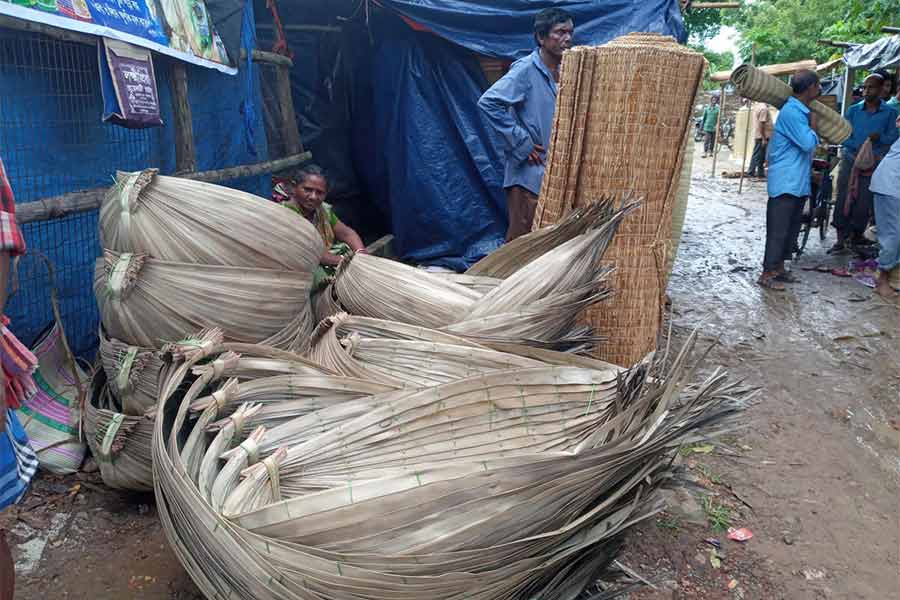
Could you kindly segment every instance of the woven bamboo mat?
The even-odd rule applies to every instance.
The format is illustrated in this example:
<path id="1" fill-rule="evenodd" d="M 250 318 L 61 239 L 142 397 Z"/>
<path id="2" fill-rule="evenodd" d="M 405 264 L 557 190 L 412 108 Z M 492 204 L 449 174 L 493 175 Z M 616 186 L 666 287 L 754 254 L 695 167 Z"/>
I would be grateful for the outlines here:
<path id="1" fill-rule="evenodd" d="M 641 208 L 624 219 L 604 258 L 616 267 L 612 282 L 615 298 L 587 312 L 588 322 L 609 341 L 598 349 L 597 358 L 630 367 L 655 347 L 661 319 L 672 239 L 672 221 L 684 156 L 684 141 L 694 100 L 706 64 L 702 55 L 677 44 L 672 38 L 651 34 L 629 34 L 600 47 L 581 47 L 565 53 L 562 63 L 557 108 L 544 179 L 533 228 L 551 225 L 576 208 L 607 194 L 623 197 L 633 194 L 643 199 Z"/>

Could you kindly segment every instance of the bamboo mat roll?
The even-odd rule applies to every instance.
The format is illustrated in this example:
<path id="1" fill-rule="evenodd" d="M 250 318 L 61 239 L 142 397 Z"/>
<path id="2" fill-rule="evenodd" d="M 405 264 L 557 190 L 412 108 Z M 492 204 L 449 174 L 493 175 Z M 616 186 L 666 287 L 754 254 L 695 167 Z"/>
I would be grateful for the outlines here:
<path id="1" fill-rule="evenodd" d="M 740 95 L 755 101 L 761 101 L 780 109 L 793 93 L 791 87 L 785 82 L 750 65 L 742 65 L 732 72 L 731 80 Z M 818 101 L 813 101 L 810 106 L 811 111 L 819 117 L 818 133 L 828 141 L 834 144 L 842 144 L 852 133 L 852 126 L 835 111 Z"/>
<path id="2" fill-rule="evenodd" d="M 624 366 L 633 365 L 655 347 L 663 310 L 672 235 L 672 222 L 684 157 L 684 137 L 689 126 L 694 99 L 706 65 L 702 55 L 677 44 L 673 38 L 651 34 L 628 34 L 600 47 L 580 47 L 564 53 L 555 118 L 546 171 L 533 225 L 534 229 L 554 224 L 574 210 L 604 195 L 641 197 L 641 208 L 625 218 L 603 259 L 617 268 L 610 283 L 615 295 L 612 300 L 587 311 L 587 319 L 599 335 L 609 340 L 596 351 L 597 358 Z"/>

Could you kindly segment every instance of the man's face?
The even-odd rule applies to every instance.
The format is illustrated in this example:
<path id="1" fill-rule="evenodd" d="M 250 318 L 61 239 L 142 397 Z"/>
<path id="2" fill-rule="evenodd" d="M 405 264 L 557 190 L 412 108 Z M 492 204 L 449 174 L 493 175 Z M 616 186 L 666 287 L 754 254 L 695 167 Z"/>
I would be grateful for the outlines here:
<path id="1" fill-rule="evenodd" d="M 327 195 L 327 183 L 323 177 L 316 175 L 308 175 L 299 183 L 295 187 L 294 196 L 298 204 L 304 211 L 311 212 L 317 209 L 322 203 Z"/>
<path id="2" fill-rule="evenodd" d="M 561 58 L 564 51 L 571 48 L 574 30 L 574 25 L 572 19 L 562 23 L 558 23 L 554 25 L 546 36 L 542 37 L 538 36 L 541 47 L 552 55 Z"/>
<path id="3" fill-rule="evenodd" d="M 865 100 L 869 102 L 872 102 L 880 99 L 883 87 L 883 81 L 876 77 L 870 77 L 864 81 L 863 95 Z"/>

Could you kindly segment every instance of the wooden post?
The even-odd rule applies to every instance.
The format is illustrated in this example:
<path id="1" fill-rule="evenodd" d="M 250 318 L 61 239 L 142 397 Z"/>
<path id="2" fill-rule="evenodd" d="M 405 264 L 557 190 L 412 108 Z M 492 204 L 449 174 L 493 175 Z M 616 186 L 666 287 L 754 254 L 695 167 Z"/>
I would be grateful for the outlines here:
<path id="1" fill-rule="evenodd" d="M 845 117 L 850 104 L 852 100 L 852 93 L 853 83 L 855 76 L 854 70 L 848 66 L 845 71 L 844 78 L 844 92 L 841 107 L 841 116 Z"/>
<path id="2" fill-rule="evenodd" d="M 719 146 L 720 128 L 723 113 L 725 109 L 725 102 L 726 98 L 725 83 L 723 83 L 720 88 L 719 106 L 719 110 L 717 118 L 715 134 L 714 139 L 713 158 L 711 176 L 715 177 L 718 150 Z"/>
<path id="3" fill-rule="evenodd" d="M 746 165 L 746 159 L 747 139 L 749 136 L 751 119 L 753 114 L 752 107 L 752 99 L 747 106 L 748 107 L 747 122 L 745 130 L 744 147 L 742 150 L 742 162 L 739 186 L 739 194 L 742 194 L 742 188 L 745 175 Z M 751 61 L 751 65 L 755 67 L 755 58 L 756 44 L 755 41 L 752 47 Z M 755 140 L 754 142 L 754 152 L 755 150 Z"/>
<path id="4" fill-rule="evenodd" d="M 192 115 L 188 97 L 188 91 L 187 74 L 185 64 L 180 61 L 173 61 L 170 74 L 174 122 L 175 141 L 176 151 L 176 174 L 196 172 L 197 167 L 192 125 Z"/>
<path id="5" fill-rule="evenodd" d="M 300 153 L 303 149 L 295 113 L 291 91 L 290 74 L 290 67 L 280 65 L 275 67 L 277 76 L 276 85 L 281 118 L 282 131 L 286 155 L 292 155 Z"/>

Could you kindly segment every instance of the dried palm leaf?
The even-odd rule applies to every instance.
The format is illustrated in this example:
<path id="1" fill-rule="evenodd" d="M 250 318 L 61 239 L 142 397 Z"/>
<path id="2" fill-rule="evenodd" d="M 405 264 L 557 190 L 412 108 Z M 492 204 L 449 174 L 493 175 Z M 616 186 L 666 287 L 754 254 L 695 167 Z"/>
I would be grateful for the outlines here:
<path id="1" fill-rule="evenodd" d="M 576 209 L 556 224 L 533 231 L 508 242 L 476 263 L 466 271 L 466 275 L 476 275 L 503 279 L 508 277 L 537 258 L 564 243 L 590 230 L 599 228 L 614 216 L 614 204 L 611 198 L 604 197 L 592 204 Z"/>
<path id="2" fill-rule="evenodd" d="M 114 396 L 103 369 L 97 369 L 91 383 L 91 397 L 85 408 L 83 424 L 87 444 L 97 461 L 103 482 L 111 488 L 141 491 L 153 489 L 152 466 L 152 440 L 155 412 L 140 415 L 126 414 L 122 411 L 121 404 Z"/>
<path id="3" fill-rule="evenodd" d="M 513 355 L 507 355 L 437 331 L 411 327 L 373 319 L 360 319 L 342 313 L 321 322 L 314 335 L 310 355 L 313 360 L 330 368 L 345 376 L 358 377 L 405 387 L 426 387 L 492 371 L 541 366 L 540 362 Z M 369 327 L 357 327 L 360 322 Z"/>
<path id="4" fill-rule="evenodd" d="M 133 173 L 118 173 L 116 181 L 103 202 L 100 214 L 100 237 L 103 248 L 121 253 L 143 254 L 162 261 L 264 269 L 275 269 L 310 273 L 316 268 L 323 250 L 323 242 L 312 224 L 288 210 L 263 198 L 238 190 L 203 182 L 159 175 L 155 168 Z"/>
<path id="5" fill-rule="evenodd" d="M 470 289 L 478 294 L 483 295 L 491 291 L 501 283 L 503 279 L 492 277 L 479 275 L 463 274 L 452 272 L 430 272 L 433 274 L 446 280 Z"/>
<path id="6" fill-rule="evenodd" d="M 114 397 L 118 400 L 122 412 L 127 415 L 143 416 L 148 409 L 155 408 L 159 394 L 158 383 L 164 362 L 155 349 L 132 346 L 114 338 L 109 337 L 102 326 L 99 332 L 99 350 L 102 366 L 107 376 L 108 384 Z"/>
<path id="7" fill-rule="evenodd" d="M 314 294 L 312 302 L 314 315 L 317 323 L 328 317 L 343 311 L 343 309 L 337 301 L 334 296 L 333 284 L 330 282 Z"/>
<path id="8" fill-rule="evenodd" d="M 364 254 L 351 254 L 342 260 L 333 284 L 334 296 L 339 304 L 352 314 L 404 322 L 427 327 L 438 328 L 461 319 L 470 309 L 472 304 L 481 294 L 431 273 L 394 261 Z"/>
<path id="9" fill-rule="evenodd" d="M 203 499 L 188 469 L 185 441 L 201 424 L 188 419 L 190 404 L 203 394 L 205 373 L 180 397 L 174 394 L 200 353 L 168 371 L 154 437 L 154 465 L 160 518 L 176 554 L 207 597 L 302 599 L 322 598 L 483 599 L 538 597 L 553 600 L 576 597 L 608 564 L 625 529 L 662 508 L 654 491 L 669 475 L 670 456 L 681 441 L 731 415 L 746 395 L 718 371 L 699 387 L 686 387 L 684 351 L 666 372 L 659 357 L 620 373 L 568 367 L 509 371 L 503 387 L 501 372 L 416 392 L 398 392 L 374 411 L 340 423 L 299 445 L 275 451 L 252 448 L 234 452 L 261 461 L 248 467 L 246 477 L 228 496 L 244 495 L 253 511 L 226 518 Z M 497 405 L 497 431 L 489 419 L 481 454 L 472 430 L 490 403 Z M 559 423 L 556 405 L 568 406 L 583 418 L 580 425 Z M 532 392 L 517 397 L 515 377 L 524 378 Z M 455 458 L 451 440 L 462 441 L 470 455 Z M 486 441 L 494 432 L 512 445 L 506 449 Z M 543 445 L 517 433 L 523 427 L 544 439 Z M 584 398 L 588 381 L 597 387 L 593 400 Z M 457 422 L 468 431 L 456 435 L 448 424 Z M 337 405 L 302 417 L 306 422 Z M 542 382 L 539 372 L 554 375 Z M 514 408 L 524 398 L 526 410 Z M 264 441 L 272 432 L 257 432 Z M 497 385 L 481 385 L 495 377 Z"/>
<path id="10" fill-rule="evenodd" d="M 111 336 L 137 346 L 159 348 L 167 341 L 181 339 L 186 333 L 205 327 L 222 327 L 226 340 L 253 343 L 277 336 L 287 327 L 300 330 L 309 322 L 308 299 L 311 277 L 309 273 L 165 262 L 128 253 L 122 254 L 106 251 L 96 264 L 94 286 L 103 325 Z M 303 336 L 299 333 L 279 338 L 290 348 L 289 341 Z"/>

